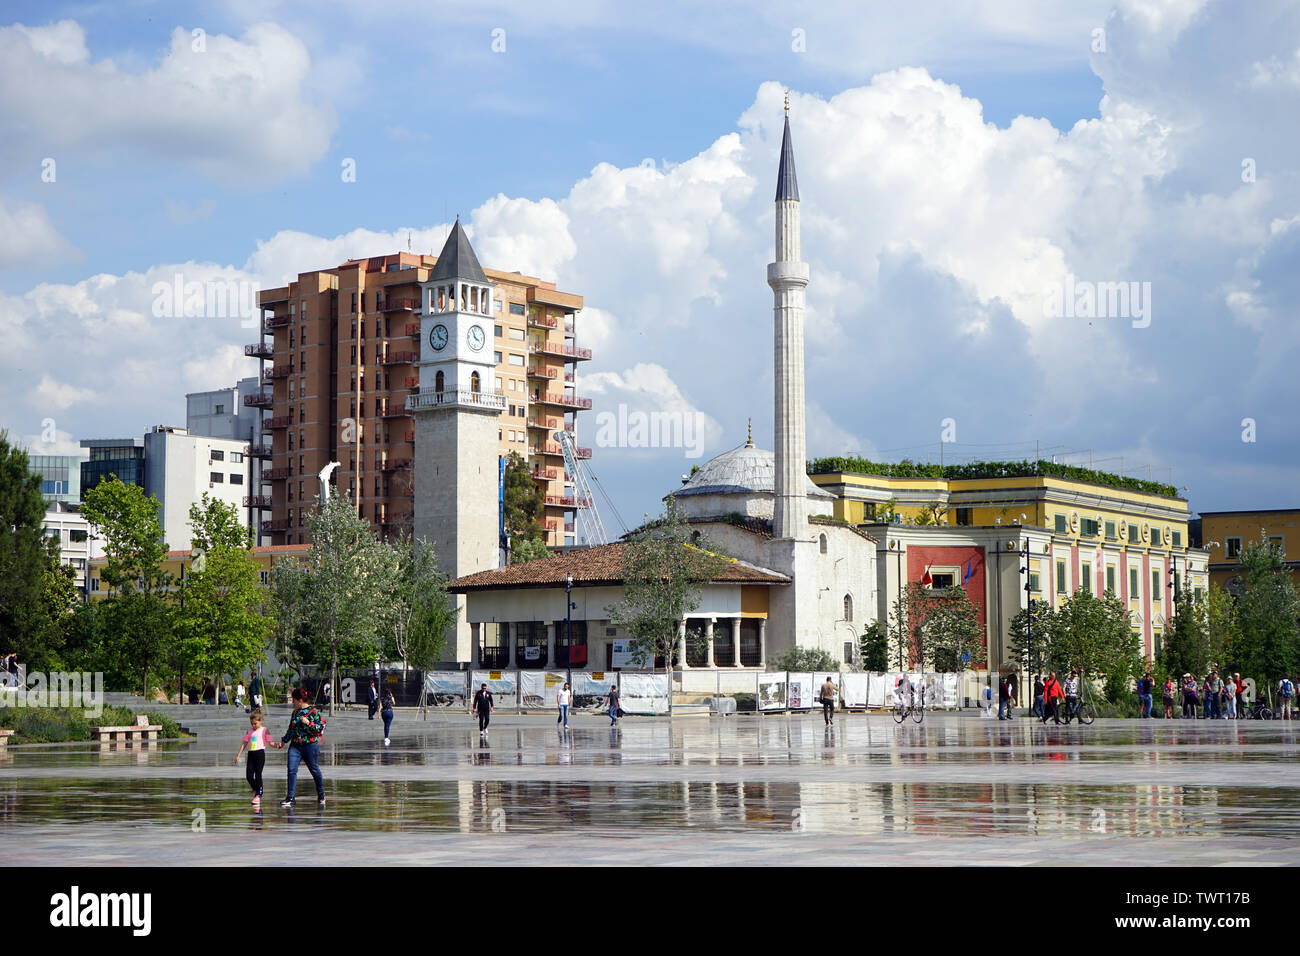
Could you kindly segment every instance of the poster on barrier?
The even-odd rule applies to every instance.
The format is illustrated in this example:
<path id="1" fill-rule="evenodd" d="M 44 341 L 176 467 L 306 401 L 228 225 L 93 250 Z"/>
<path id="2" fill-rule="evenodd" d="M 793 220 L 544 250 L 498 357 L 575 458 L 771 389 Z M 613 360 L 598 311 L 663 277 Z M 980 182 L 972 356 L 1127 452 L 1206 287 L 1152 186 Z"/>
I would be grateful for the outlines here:
<path id="1" fill-rule="evenodd" d="M 480 688 L 483 683 L 487 683 L 490 691 L 493 695 L 496 706 L 514 706 L 517 700 L 518 686 L 518 671 L 498 671 L 476 670 L 471 672 L 470 690 L 470 700 Z"/>
<path id="2" fill-rule="evenodd" d="M 870 687 L 870 679 L 873 675 L 865 673 L 846 673 L 841 676 L 841 696 L 845 706 L 849 708 L 860 708 L 868 706 Z"/>
<path id="3" fill-rule="evenodd" d="M 787 682 L 786 701 L 788 709 L 795 710 L 805 710 L 813 707 L 816 694 L 811 673 L 792 673 L 787 673 Z"/>
<path id="4" fill-rule="evenodd" d="M 759 674 L 758 679 L 758 702 L 760 710 L 767 711 L 782 710 L 786 708 L 786 672 L 781 672 Z"/>
<path id="5" fill-rule="evenodd" d="M 607 696 L 611 687 L 616 683 L 617 672 L 574 672 L 572 689 L 576 705 L 580 698 L 603 698 Z"/>
<path id="6" fill-rule="evenodd" d="M 671 694 L 671 675 L 664 673 L 635 673 L 621 672 L 619 676 L 620 696 L 620 706 L 623 711 L 630 714 L 655 715 L 668 713 Z"/>
<path id="7" fill-rule="evenodd" d="M 466 695 L 467 673 L 459 671 L 434 671 L 425 673 L 425 690 L 427 694 L 436 699 L 438 703 L 462 703 Z M 456 700 L 446 700 L 452 697 Z"/>
<path id="8" fill-rule="evenodd" d="M 817 698 L 821 697 L 823 687 L 828 677 L 835 688 L 833 700 L 838 709 L 842 696 L 842 688 L 841 675 L 837 672 L 813 672 L 812 677 L 812 702 L 814 706 L 821 706 Z"/>
<path id="9" fill-rule="evenodd" d="M 524 670 L 520 672 L 521 707 L 532 709 L 557 708 L 558 694 L 565 681 L 565 675 L 561 672 Z"/>
<path id="10" fill-rule="evenodd" d="M 942 708 L 947 709 L 957 709 L 959 705 L 959 681 L 960 675 L 955 673 L 948 673 L 941 675 L 943 679 L 942 696 Z"/>
<path id="11" fill-rule="evenodd" d="M 887 685 L 889 675 L 882 673 L 869 673 L 867 697 L 867 706 L 871 708 L 884 708 L 888 706 L 886 702 L 888 695 Z"/>

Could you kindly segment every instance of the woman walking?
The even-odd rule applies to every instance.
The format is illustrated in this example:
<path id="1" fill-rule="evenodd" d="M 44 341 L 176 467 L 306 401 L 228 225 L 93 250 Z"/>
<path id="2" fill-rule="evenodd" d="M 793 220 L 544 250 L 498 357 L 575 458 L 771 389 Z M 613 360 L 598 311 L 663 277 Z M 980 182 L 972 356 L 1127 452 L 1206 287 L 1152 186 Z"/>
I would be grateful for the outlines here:
<path id="1" fill-rule="evenodd" d="M 383 721 L 384 727 L 384 746 L 390 745 L 390 730 L 394 715 L 394 709 L 395 701 L 391 688 L 386 688 L 381 698 L 380 715 Z"/>
<path id="2" fill-rule="evenodd" d="M 1183 696 L 1182 717 L 1187 720 L 1196 718 L 1197 690 L 1198 685 L 1194 676 L 1189 673 L 1185 673 L 1182 678 L 1182 688 Z"/>
<path id="3" fill-rule="evenodd" d="M 562 729 L 567 730 L 567 720 L 572 698 L 570 683 L 566 681 L 557 696 L 557 724 L 562 724 Z"/>
<path id="4" fill-rule="evenodd" d="M 282 739 L 282 744 L 289 744 L 287 794 L 281 808 L 293 808 L 296 788 L 296 780 L 300 763 L 305 762 L 316 786 L 319 807 L 323 808 L 326 804 L 322 776 L 319 766 L 319 742 L 324 733 L 325 721 L 316 707 L 311 705 L 308 692 L 296 687 L 291 694 L 294 706 L 288 729 Z"/>

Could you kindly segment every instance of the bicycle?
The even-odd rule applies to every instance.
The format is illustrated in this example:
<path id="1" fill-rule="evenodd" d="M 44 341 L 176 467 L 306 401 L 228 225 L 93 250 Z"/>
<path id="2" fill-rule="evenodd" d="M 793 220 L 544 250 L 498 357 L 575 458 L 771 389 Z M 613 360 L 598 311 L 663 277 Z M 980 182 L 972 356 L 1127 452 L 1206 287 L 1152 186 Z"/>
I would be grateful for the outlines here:
<path id="1" fill-rule="evenodd" d="M 1274 715 L 1263 697 L 1258 697 L 1245 714 L 1246 719 L 1268 720 L 1273 719 Z"/>
<path id="2" fill-rule="evenodd" d="M 924 718 L 924 707 L 923 702 L 915 703 L 905 711 L 902 702 L 898 701 L 894 706 L 892 716 L 896 723 L 901 724 L 910 716 L 915 723 L 921 723 Z"/>
<path id="3" fill-rule="evenodd" d="M 1068 725 L 1071 719 L 1077 717 L 1081 725 L 1091 725 L 1095 719 L 1095 710 L 1091 704 L 1077 698 L 1072 707 L 1068 702 L 1062 703 L 1060 716 L 1063 723 Z"/>

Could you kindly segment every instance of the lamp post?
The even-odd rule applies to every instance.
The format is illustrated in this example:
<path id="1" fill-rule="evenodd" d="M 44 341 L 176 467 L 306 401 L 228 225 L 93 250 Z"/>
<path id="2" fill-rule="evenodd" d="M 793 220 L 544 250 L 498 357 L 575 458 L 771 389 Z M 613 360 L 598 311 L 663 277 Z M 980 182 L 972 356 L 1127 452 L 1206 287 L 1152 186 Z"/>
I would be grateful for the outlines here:
<path id="1" fill-rule="evenodd" d="M 567 682 L 572 693 L 572 669 L 571 665 L 572 643 L 572 623 L 571 612 L 575 605 L 570 598 L 573 584 L 573 577 L 571 573 L 566 573 L 565 583 L 566 601 L 566 670 Z"/>
<path id="2" fill-rule="evenodd" d="M 1018 554 L 1024 558 L 1024 564 L 1020 569 L 1020 573 L 1025 574 L 1026 578 L 1024 589 L 1026 593 L 1027 663 L 1027 683 L 1029 687 L 1028 699 L 1034 697 L 1034 672 L 1033 649 L 1032 620 L 1032 578 L 1029 562 L 1029 543 L 1026 538 L 1023 548 Z M 1030 715 L 1032 715 L 1035 701 L 1030 704 Z"/>

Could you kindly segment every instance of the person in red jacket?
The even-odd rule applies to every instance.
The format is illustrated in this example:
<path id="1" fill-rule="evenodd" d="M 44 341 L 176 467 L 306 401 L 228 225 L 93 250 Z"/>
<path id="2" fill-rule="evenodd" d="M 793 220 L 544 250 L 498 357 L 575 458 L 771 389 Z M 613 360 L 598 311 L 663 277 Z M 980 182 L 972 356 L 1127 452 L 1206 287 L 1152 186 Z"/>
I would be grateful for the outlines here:
<path id="1" fill-rule="evenodd" d="M 1050 716 L 1056 724 L 1060 724 L 1057 702 L 1065 696 L 1054 671 L 1050 671 L 1044 686 L 1044 715 L 1041 722 L 1045 724 Z"/>

